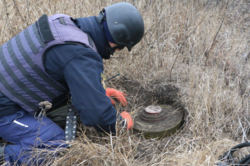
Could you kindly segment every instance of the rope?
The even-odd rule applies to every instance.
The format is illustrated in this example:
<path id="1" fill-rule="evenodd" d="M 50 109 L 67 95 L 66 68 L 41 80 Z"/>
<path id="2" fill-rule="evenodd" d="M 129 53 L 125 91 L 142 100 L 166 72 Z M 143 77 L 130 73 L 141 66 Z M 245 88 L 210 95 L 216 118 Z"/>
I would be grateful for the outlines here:
<path id="1" fill-rule="evenodd" d="M 42 101 L 44 102 L 40 102 L 39 105 L 41 107 L 39 107 L 41 110 L 38 114 L 37 116 L 37 112 L 34 116 L 38 121 L 38 122 L 40 125 L 37 132 L 37 136 L 35 141 L 34 144 L 35 148 L 37 146 L 38 148 L 39 144 L 42 145 L 42 141 L 39 137 L 41 128 L 42 125 L 46 125 L 47 124 L 43 123 L 43 118 L 46 117 L 46 112 L 47 110 L 52 108 L 52 103 L 51 103 L 48 101 Z"/>
<path id="2" fill-rule="evenodd" d="M 40 108 L 45 110 L 46 112 L 47 110 L 52 108 L 52 103 L 51 103 L 48 101 L 44 101 L 39 103 Z"/>
<path id="3" fill-rule="evenodd" d="M 218 159 L 224 162 L 220 162 L 216 164 L 219 166 L 226 166 L 233 165 L 237 166 L 244 165 L 249 165 L 250 163 L 250 155 L 248 155 L 237 163 L 236 164 L 235 160 L 233 156 L 233 153 L 237 150 L 241 148 L 248 147 L 250 146 L 250 142 L 244 142 L 246 143 L 242 143 L 235 146 L 228 151 L 222 155 L 223 156 Z"/>

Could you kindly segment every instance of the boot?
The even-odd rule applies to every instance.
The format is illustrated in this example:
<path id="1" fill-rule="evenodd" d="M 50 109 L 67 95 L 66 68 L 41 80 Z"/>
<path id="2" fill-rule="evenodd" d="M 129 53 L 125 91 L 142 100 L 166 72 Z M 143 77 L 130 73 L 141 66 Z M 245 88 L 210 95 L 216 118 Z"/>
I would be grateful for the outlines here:
<path id="1" fill-rule="evenodd" d="M 4 151 L 6 144 L 7 143 L 0 143 L 0 165 L 1 165 L 5 163 Z"/>

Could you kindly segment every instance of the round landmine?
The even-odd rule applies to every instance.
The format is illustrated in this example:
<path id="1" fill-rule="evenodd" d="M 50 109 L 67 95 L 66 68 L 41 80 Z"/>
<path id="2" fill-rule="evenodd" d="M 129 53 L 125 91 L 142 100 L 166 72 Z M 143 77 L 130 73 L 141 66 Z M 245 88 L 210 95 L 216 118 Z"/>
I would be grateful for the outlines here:
<path id="1" fill-rule="evenodd" d="M 183 111 L 179 109 L 175 109 L 175 108 L 169 105 L 162 105 L 156 106 L 150 105 L 152 106 L 149 106 L 144 109 L 143 108 L 138 111 L 134 118 L 134 129 L 138 131 L 143 132 L 145 138 L 154 138 L 158 137 L 161 138 L 166 137 L 172 135 L 181 127 L 183 118 Z"/>

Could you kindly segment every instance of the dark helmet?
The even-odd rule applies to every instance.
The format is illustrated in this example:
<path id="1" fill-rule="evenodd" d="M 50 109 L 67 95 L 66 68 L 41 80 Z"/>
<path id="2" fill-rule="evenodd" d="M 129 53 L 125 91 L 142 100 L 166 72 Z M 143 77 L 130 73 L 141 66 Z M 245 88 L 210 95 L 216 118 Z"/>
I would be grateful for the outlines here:
<path id="1" fill-rule="evenodd" d="M 121 3 L 116 3 L 105 8 L 104 8 L 106 15 L 106 19 L 109 31 L 115 43 L 121 46 L 126 46 L 130 52 L 132 48 L 132 47 L 138 43 L 142 38 L 144 34 L 144 23 L 141 15 L 137 9 L 131 4 L 130 3 L 120 2 Z"/>

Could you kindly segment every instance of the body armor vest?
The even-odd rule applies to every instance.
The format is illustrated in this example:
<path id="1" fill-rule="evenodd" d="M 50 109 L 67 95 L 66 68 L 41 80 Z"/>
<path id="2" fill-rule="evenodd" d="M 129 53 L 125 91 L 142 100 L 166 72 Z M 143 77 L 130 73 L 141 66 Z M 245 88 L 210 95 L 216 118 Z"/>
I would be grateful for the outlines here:
<path id="1" fill-rule="evenodd" d="M 54 80 L 46 73 L 43 62 L 43 54 L 52 46 L 72 43 L 76 43 L 92 49 L 97 52 L 96 46 L 90 36 L 85 33 L 74 24 L 69 16 L 61 14 L 58 14 L 48 17 L 44 15 L 36 22 L 4 44 L 0 48 L 0 91 L 7 97 L 16 103 L 25 110 L 32 114 L 39 110 L 39 103 L 42 101 L 47 101 L 52 102 L 52 100 L 65 92 L 66 90 L 61 84 Z"/>

